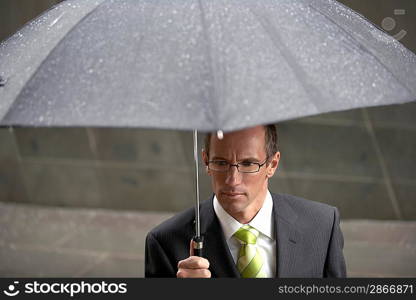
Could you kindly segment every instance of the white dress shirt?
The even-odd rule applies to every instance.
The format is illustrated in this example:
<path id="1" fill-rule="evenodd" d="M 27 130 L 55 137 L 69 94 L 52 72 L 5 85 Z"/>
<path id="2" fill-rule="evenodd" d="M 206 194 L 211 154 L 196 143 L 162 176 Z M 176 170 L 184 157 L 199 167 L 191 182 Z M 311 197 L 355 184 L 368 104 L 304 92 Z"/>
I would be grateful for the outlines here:
<path id="1" fill-rule="evenodd" d="M 273 222 L 273 203 L 271 195 L 269 191 L 267 191 L 266 197 L 262 207 L 254 218 L 248 224 L 260 232 L 259 236 L 257 239 L 257 245 L 264 261 L 262 270 L 266 275 L 268 277 L 275 277 L 276 271 L 276 245 Z M 222 207 L 215 195 L 214 194 L 213 204 L 215 212 L 219 220 L 227 243 L 235 263 L 237 263 L 238 255 L 241 246 L 240 242 L 232 236 L 240 227 L 245 225 L 240 223 L 227 213 Z"/>

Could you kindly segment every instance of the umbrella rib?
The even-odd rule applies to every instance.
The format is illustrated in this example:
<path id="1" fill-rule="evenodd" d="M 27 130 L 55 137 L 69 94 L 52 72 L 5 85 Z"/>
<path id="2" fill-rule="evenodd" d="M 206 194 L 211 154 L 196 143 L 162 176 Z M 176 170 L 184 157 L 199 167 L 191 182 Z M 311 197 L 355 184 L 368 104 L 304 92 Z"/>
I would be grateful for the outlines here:
<path id="1" fill-rule="evenodd" d="M 349 32 L 343 27 L 335 21 L 329 16 L 317 8 L 310 4 L 309 3 L 309 7 L 310 7 L 328 20 L 335 25 L 352 39 L 359 45 L 361 49 L 373 57 L 376 61 L 380 63 L 380 65 L 384 67 L 386 71 L 392 75 L 395 80 L 409 92 L 409 94 L 415 96 L 414 92 L 395 75 L 379 58 L 376 54 L 372 52 L 366 47 L 353 35 Z M 374 26 L 372 23 L 362 16 L 355 12 L 356 14 L 366 20 L 366 21 Z"/>
<path id="2" fill-rule="evenodd" d="M 15 99 L 19 99 L 24 90 L 27 85 L 33 78 L 38 72 L 38 71 L 42 66 L 48 59 L 52 54 L 57 47 L 62 43 L 66 36 L 67 36 L 72 32 L 74 31 L 76 27 L 92 14 L 95 10 L 102 6 L 107 0 L 103 0 L 101 3 L 96 6 L 89 12 L 83 17 L 69 30 L 67 32 L 55 45 L 51 50 L 45 57 L 38 66 L 36 70 L 32 74 L 23 86 L 19 93 Z M 11 105 L 3 116 L 1 120 L 3 120 L 7 119 L 10 112 L 15 105 L 17 101 L 13 101 L 12 105 Z"/>
<path id="3" fill-rule="evenodd" d="M 213 63 L 211 47 L 210 49 L 211 43 L 209 37 L 205 14 L 202 2 L 201 0 L 198 1 L 201 13 L 201 24 L 203 29 L 205 40 L 207 43 L 207 56 L 208 64 L 210 68 L 210 79 L 212 83 L 212 88 L 210 89 L 209 96 L 213 99 L 209 99 L 217 102 L 219 100 L 217 96 L 216 98 L 215 80 Z M 214 105 L 212 109 L 213 111 L 210 113 L 212 114 L 211 118 L 208 115 L 208 119 L 211 119 L 212 119 L 214 124 L 216 124 L 217 129 L 221 129 L 219 127 L 219 105 Z"/>
<path id="4" fill-rule="evenodd" d="M 260 17 L 254 12 L 249 8 L 250 12 L 255 16 L 261 25 L 268 34 L 272 42 L 275 47 L 284 58 L 285 61 L 301 84 L 302 87 L 306 95 L 310 98 L 311 102 L 314 106 L 317 113 L 323 109 L 319 109 L 315 102 L 321 99 L 321 107 L 328 111 L 331 109 L 327 104 L 332 102 L 328 101 L 322 101 L 324 98 L 322 93 L 321 93 L 311 84 L 308 81 L 307 75 L 303 72 L 302 72 L 300 68 L 296 68 L 295 66 L 299 66 L 296 61 L 283 43 L 279 35 L 275 29 L 272 33 L 270 29 L 275 27 L 271 26 L 272 25 L 266 26 Z M 275 40 L 278 39 L 278 41 Z"/>

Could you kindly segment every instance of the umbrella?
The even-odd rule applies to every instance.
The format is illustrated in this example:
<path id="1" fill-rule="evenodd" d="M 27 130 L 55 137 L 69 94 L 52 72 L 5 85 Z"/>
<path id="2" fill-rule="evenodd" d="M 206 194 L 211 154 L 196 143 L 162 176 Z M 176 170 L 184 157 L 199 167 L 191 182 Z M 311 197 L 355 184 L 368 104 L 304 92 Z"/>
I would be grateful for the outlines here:
<path id="1" fill-rule="evenodd" d="M 411 101 L 416 99 L 416 56 L 390 36 L 383 32 L 350 9 L 335 1 L 329 0 L 194 1 L 70 0 L 64 2 L 24 27 L 0 46 L 0 73 L 3 83 L 0 89 L 0 125 L 147 127 L 208 130 L 233 130 L 262 123 L 271 123 L 331 111 Z"/>
<path id="2" fill-rule="evenodd" d="M 98 126 L 165 128 L 208 131 L 219 130 L 229 131 L 261 124 L 272 123 L 327 112 L 363 107 L 408 102 L 416 99 L 416 56 L 393 38 L 350 9 L 333 0 L 257 0 L 202 1 L 100 0 L 67 0 L 33 21 L 0 45 L 0 126 Z"/>

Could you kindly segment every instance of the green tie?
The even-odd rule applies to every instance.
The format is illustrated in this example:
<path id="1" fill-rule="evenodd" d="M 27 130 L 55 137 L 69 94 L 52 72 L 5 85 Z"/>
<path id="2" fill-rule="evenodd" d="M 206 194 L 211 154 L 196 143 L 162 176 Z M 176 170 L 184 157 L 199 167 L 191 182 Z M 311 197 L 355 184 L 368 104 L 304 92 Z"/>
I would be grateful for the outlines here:
<path id="1" fill-rule="evenodd" d="M 235 232 L 233 236 L 241 243 L 241 246 L 237 262 L 237 267 L 240 273 L 242 278 L 263 278 L 267 276 L 261 269 L 263 265 L 263 260 L 259 251 L 256 245 L 257 237 L 259 236 L 259 232 L 255 229 L 249 225 L 243 225 L 240 229 Z"/>

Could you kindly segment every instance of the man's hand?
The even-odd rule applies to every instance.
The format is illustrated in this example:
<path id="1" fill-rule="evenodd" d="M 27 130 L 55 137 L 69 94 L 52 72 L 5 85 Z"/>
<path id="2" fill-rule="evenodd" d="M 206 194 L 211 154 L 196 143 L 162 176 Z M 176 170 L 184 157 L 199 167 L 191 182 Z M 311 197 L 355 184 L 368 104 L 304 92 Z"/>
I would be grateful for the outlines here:
<path id="1" fill-rule="evenodd" d="M 209 261 L 203 257 L 194 256 L 193 246 L 193 242 L 191 239 L 190 246 L 190 257 L 187 258 L 178 262 L 178 267 L 177 278 L 211 278 L 211 273 L 208 268 L 209 268 Z"/>

